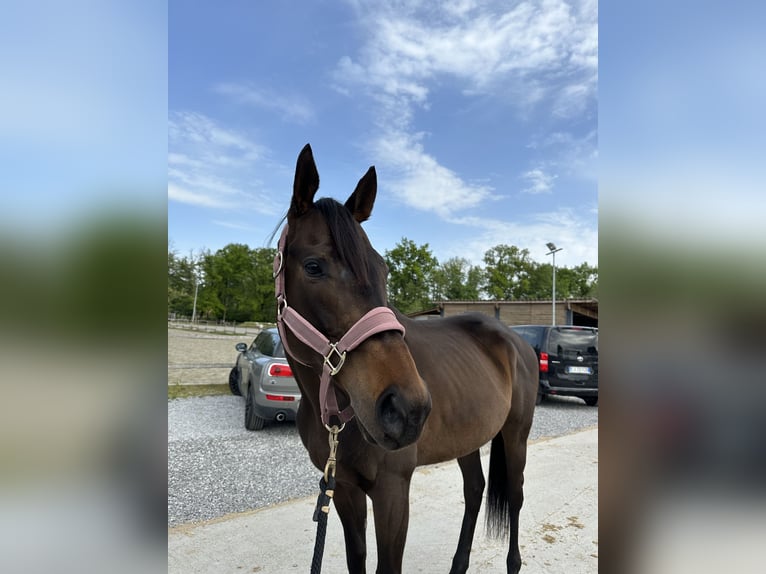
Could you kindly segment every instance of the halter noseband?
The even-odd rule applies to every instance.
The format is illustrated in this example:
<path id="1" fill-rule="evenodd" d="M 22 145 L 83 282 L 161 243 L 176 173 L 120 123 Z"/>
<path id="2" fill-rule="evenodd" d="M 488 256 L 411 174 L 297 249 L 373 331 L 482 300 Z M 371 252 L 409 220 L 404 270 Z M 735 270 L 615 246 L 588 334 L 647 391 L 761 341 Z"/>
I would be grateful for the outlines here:
<path id="1" fill-rule="evenodd" d="M 308 365 L 299 359 L 290 351 L 286 338 L 286 328 L 290 330 L 295 337 L 323 357 L 323 363 L 319 394 L 322 423 L 329 426 L 330 416 L 336 416 L 342 424 L 352 419 L 354 414 L 351 404 L 341 411 L 338 406 L 335 390 L 330 380 L 342 369 L 348 352 L 354 349 L 371 336 L 384 331 L 400 331 L 404 336 L 405 330 L 389 307 L 375 307 L 360 318 L 337 342 L 333 343 L 302 316 L 287 304 L 285 291 L 284 268 L 284 255 L 288 226 L 285 224 L 278 245 L 278 250 L 274 260 L 273 274 L 275 281 L 275 291 L 277 302 L 277 325 L 284 349 L 298 362 Z"/>

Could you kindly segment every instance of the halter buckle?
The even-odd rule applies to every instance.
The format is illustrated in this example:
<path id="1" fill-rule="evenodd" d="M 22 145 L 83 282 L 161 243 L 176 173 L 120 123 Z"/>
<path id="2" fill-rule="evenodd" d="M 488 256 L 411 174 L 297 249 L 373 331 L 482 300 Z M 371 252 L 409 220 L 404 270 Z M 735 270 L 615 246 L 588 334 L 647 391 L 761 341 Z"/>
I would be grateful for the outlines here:
<path id="1" fill-rule="evenodd" d="M 346 351 L 342 352 L 338 351 L 337 347 L 337 343 L 330 343 L 330 350 L 327 355 L 323 357 L 324 363 L 328 368 L 330 372 L 330 376 L 336 375 L 341 369 L 345 362 L 346 356 Z M 333 353 L 338 357 L 336 366 L 332 364 Z"/>

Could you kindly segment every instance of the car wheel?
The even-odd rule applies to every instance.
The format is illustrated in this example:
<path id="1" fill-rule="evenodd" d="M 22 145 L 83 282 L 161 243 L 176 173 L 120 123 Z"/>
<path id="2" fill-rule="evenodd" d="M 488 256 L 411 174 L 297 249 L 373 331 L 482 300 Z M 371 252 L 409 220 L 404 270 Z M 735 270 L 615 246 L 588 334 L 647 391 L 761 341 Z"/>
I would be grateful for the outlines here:
<path id="1" fill-rule="evenodd" d="M 545 396 L 542 392 L 538 391 L 536 398 L 535 404 L 538 405 L 542 403 L 545 397 Z"/>
<path id="2" fill-rule="evenodd" d="M 253 392 L 254 384 L 251 382 L 248 386 L 245 409 L 245 425 L 248 430 L 255 431 L 261 430 L 264 427 L 266 420 L 256 414 L 255 409 Z"/>
<path id="3" fill-rule="evenodd" d="M 598 396 L 594 396 L 596 397 L 583 397 L 583 399 L 588 406 L 596 406 L 598 402 Z"/>
<path id="4" fill-rule="evenodd" d="M 241 396 L 241 392 L 239 388 L 239 378 L 240 380 L 239 370 L 235 367 L 231 369 L 229 376 L 229 387 L 232 394 L 237 396 Z"/>

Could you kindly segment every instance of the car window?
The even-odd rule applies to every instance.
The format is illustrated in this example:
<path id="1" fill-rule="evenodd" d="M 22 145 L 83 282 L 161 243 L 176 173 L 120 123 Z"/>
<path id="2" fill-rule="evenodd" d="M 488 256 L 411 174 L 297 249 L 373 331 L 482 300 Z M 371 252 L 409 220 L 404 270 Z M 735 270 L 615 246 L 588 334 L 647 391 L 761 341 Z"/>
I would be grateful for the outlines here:
<path id="1" fill-rule="evenodd" d="M 548 343 L 549 352 L 560 356 L 564 358 L 570 357 L 575 358 L 577 355 L 597 357 L 598 353 L 598 337 L 597 332 L 589 329 L 564 329 L 559 328 L 551 330 Z"/>
<path id="2" fill-rule="evenodd" d="M 527 326 L 520 326 L 511 328 L 516 332 L 538 352 L 540 349 L 540 341 L 542 333 L 544 329 L 539 327 Z"/>
<path id="3" fill-rule="evenodd" d="M 253 351 L 257 351 L 259 341 L 265 333 L 262 332 L 255 338 L 250 346 L 249 350 Z"/>
<path id="4" fill-rule="evenodd" d="M 262 354 L 268 356 L 274 356 L 274 338 L 270 332 L 264 331 L 257 337 L 255 342 L 257 351 Z"/>
<path id="5" fill-rule="evenodd" d="M 273 352 L 272 356 L 281 358 L 285 358 L 285 353 L 284 348 L 281 342 L 278 332 L 273 332 L 272 334 Z"/>

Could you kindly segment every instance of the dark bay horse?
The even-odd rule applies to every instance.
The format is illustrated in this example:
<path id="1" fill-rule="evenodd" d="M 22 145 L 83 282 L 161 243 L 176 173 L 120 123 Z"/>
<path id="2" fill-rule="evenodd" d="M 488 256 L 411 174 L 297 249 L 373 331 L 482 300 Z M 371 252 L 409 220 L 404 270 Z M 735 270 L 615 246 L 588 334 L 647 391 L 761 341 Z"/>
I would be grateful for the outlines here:
<path id="1" fill-rule="evenodd" d="M 467 314 L 441 320 L 415 321 L 387 307 L 387 268 L 383 259 L 372 247 L 360 223 L 370 218 L 377 190 L 376 170 L 371 166 L 344 205 L 328 198 L 313 201 L 320 181 L 311 149 L 307 144 L 297 159 L 293 196 L 274 274 L 282 276 L 284 296 L 279 303 L 280 323 L 287 307 L 330 341 L 339 341 L 363 317 L 381 308 L 396 327 L 383 326 L 347 353 L 334 350 L 327 352 L 333 370 L 330 384 L 340 410 L 354 413 L 339 436 L 334 503 L 343 526 L 349 573 L 366 572 L 366 495 L 372 500 L 378 553 L 378 573 L 401 573 L 408 520 L 410 479 L 416 466 L 457 459 L 464 481 L 465 511 L 451 573 L 465 572 L 485 486 L 479 448 L 491 440 L 486 521 L 491 534 L 510 537 L 506 571 L 516 574 L 522 566 L 518 543 L 518 519 L 523 500 L 523 473 L 538 384 L 538 364 L 533 349 L 498 321 L 480 314 Z M 303 395 L 297 419 L 298 430 L 313 463 L 322 471 L 329 457 L 328 432 L 324 425 L 320 385 L 325 359 L 291 328 L 282 327 L 289 361 Z"/>

